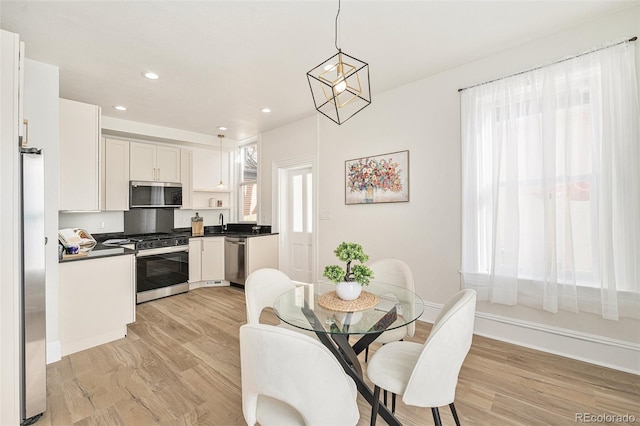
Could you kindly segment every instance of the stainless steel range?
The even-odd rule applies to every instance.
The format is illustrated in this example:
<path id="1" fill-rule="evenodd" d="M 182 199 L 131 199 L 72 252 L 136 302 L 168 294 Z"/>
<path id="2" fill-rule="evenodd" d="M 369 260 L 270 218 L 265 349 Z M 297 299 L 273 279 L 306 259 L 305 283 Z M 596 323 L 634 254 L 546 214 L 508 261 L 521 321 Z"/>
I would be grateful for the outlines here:
<path id="1" fill-rule="evenodd" d="M 160 234 L 129 236 L 132 241 L 137 240 L 136 245 L 138 252 L 136 256 L 137 263 L 136 268 L 137 303 L 144 302 L 189 291 L 189 248 L 187 235 Z"/>
<path id="2" fill-rule="evenodd" d="M 140 303 L 188 291 L 189 267 L 189 235 L 172 233 L 174 222 L 173 209 L 132 209 L 124 213 L 124 229 L 126 237 L 130 240 L 135 242 L 135 247 L 138 251 L 136 257 L 136 269 L 137 303 Z"/>

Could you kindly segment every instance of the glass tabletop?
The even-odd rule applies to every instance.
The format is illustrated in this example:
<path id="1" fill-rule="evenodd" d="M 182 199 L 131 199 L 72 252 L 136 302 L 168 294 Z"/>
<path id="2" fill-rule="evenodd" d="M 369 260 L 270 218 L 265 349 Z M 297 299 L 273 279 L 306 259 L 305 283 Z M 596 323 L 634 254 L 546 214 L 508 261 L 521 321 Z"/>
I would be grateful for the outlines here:
<path id="1" fill-rule="evenodd" d="M 298 287 L 283 294 L 276 299 L 273 306 L 275 314 L 284 322 L 300 329 L 330 334 L 368 334 L 403 327 L 418 319 L 424 311 L 424 305 L 422 299 L 416 294 L 404 288 L 373 280 L 368 285 L 363 287 L 363 293 L 367 292 L 377 296 L 377 302 L 373 306 L 361 309 L 355 305 L 351 311 L 339 311 L 320 306 L 319 297 L 326 295 L 320 300 L 325 307 L 328 293 L 334 291 L 336 285 L 326 282 L 320 282 Z"/>

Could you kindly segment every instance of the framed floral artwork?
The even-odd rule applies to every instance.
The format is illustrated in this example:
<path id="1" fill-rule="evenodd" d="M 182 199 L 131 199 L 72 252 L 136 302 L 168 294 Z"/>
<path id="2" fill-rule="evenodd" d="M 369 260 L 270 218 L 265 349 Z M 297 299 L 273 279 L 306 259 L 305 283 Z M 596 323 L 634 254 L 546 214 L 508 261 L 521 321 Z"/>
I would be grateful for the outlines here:
<path id="1" fill-rule="evenodd" d="M 409 150 L 402 151 L 345 161 L 345 205 L 356 204 L 402 202 L 409 202 Z"/>

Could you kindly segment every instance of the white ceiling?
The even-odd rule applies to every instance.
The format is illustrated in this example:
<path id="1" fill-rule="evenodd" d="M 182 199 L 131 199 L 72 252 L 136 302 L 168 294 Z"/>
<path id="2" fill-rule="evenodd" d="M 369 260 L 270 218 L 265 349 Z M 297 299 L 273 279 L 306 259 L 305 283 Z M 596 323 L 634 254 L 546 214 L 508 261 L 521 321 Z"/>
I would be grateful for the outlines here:
<path id="1" fill-rule="evenodd" d="M 315 112 L 305 73 L 334 54 L 334 24 L 338 1 L 43 1 L 2 1 L 0 5 L 0 27 L 18 33 L 26 45 L 26 57 L 60 67 L 60 96 L 101 106 L 103 115 L 212 135 L 219 133 L 217 126 L 228 126 L 227 137 L 240 140 L 310 115 Z M 638 3 L 634 1 L 375 1 L 344 0 L 341 7 L 339 44 L 344 52 L 369 63 L 373 101 L 382 92 Z M 153 70 L 160 74 L 161 80 L 151 81 L 140 77 L 144 70 Z M 127 106 L 127 112 L 118 112 L 112 107 L 119 104 Z M 259 110 L 266 106 L 273 110 L 269 115 Z"/>

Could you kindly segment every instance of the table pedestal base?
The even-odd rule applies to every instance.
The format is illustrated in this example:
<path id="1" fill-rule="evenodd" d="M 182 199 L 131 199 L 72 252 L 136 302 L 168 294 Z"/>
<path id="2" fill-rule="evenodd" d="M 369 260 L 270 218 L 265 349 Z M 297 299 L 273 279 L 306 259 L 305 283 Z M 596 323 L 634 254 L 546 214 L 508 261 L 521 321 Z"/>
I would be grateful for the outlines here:
<path id="1" fill-rule="evenodd" d="M 361 365 L 357 355 L 370 345 L 385 329 L 363 335 L 352 347 L 349 343 L 349 334 L 331 334 L 330 340 L 325 330 L 315 330 L 320 341 L 331 351 L 342 366 L 345 371 L 354 381 L 360 394 L 373 406 L 375 401 L 373 391 L 365 383 Z M 391 411 L 384 405 L 378 403 L 378 413 L 390 426 L 401 426 L 401 424 Z M 309 320 L 310 324 L 318 324 L 318 320 L 313 311 L 307 308 L 303 308 L 303 312 Z M 391 316 L 396 316 L 395 308 L 390 311 Z M 381 322 L 390 319 L 385 316 Z"/>

